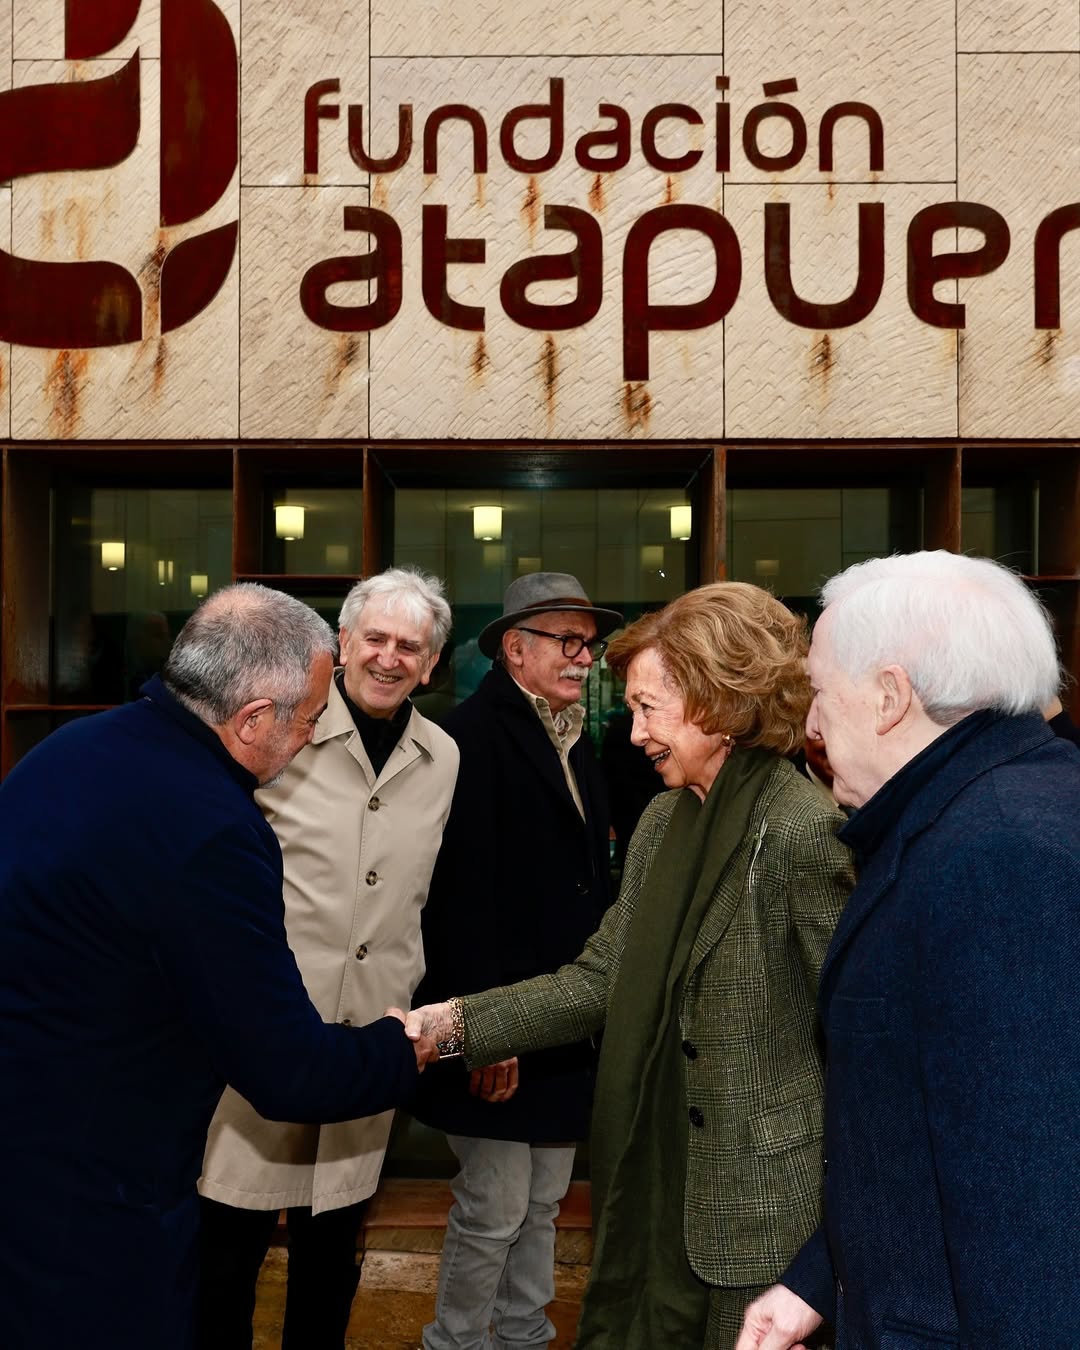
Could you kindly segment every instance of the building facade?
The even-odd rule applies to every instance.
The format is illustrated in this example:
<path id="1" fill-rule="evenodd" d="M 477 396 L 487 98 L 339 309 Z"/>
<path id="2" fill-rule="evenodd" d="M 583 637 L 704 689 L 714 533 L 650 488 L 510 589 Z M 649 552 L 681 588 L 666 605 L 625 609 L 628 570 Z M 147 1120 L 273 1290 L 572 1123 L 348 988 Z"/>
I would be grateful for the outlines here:
<path id="1" fill-rule="evenodd" d="M 0 442 L 3 446 L 0 771 L 65 719 L 131 697 L 201 595 L 238 577 L 290 588 L 332 617 L 351 579 L 394 562 L 420 564 L 446 577 L 456 612 L 455 648 L 430 705 L 467 694 L 478 672 L 473 640 L 515 575 L 541 567 L 576 572 L 594 599 L 634 613 L 716 575 L 756 581 L 811 612 L 817 584 L 847 562 L 899 549 L 942 546 L 999 556 L 1029 576 L 1053 613 L 1067 669 L 1080 671 L 1080 16 L 1077 0 L 921 0 L 921 4 L 607 0 L 557 9 L 523 0 L 0 0 Z M 615 694 L 603 678 L 590 691 L 592 729 L 601 733 Z"/>

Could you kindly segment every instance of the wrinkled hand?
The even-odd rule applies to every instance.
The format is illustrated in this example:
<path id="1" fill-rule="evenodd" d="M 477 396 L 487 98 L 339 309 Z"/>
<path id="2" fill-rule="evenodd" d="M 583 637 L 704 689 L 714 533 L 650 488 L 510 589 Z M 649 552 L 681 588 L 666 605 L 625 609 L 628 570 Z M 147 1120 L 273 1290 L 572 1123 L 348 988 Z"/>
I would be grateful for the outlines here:
<path id="1" fill-rule="evenodd" d="M 823 1319 L 810 1305 L 783 1285 L 775 1285 L 746 1308 L 742 1330 L 736 1343 L 735 1350 L 806 1350 L 803 1340 L 821 1325 Z"/>
<path id="2" fill-rule="evenodd" d="M 422 1034 L 417 1036 L 408 1036 L 412 1040 L 418 1071 L 422 1072 L 426 1065 L 437 1061 L 439 1057 L 438 1047 L 434 1038 Z M 408 1035 L 407 1017 L 404 1011 L 395 1007 L 388 1007 L 384 1016 L 393 1017 L 400 1021 L 406 1028 L 406 1034 Z"/>
<path id="3" fill-rule="evenodd" d="M 518 1061 L 516 1056 L 507 1060 L 472 1071 L 470 1076 L 469 1091 L 483 1100 L 491 1102 L 499 1102 L 508 1101 L 516 1092 L 518 1085 Z"/>
<path id="4" fill-rule="evenodd" d="M 410 1040 L 417 1041 L 424 1036 L 434 1042 L 446 1041 L 451 1037 L 453 1030 L 452 1019 L 449 1004 L 445 1002 L 422 1006 L 409 1012 L 405 1018 L 405 1031 Z"/>

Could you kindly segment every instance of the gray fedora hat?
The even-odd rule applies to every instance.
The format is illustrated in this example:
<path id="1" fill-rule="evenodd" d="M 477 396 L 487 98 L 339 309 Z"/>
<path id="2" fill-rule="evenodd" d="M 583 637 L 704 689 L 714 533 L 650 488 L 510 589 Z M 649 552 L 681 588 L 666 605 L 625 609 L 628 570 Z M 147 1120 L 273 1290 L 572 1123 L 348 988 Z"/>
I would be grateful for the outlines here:
<path id="1" fill-rule="evenodd" d="M 592 605 L 578 579 L 569 574 L 549 572 L 534 572 L 518 578 L 505 590 L 503 614 L 484 628 L 477 639 L 480 651 L 489 658 L 496 657 L 503 633 L 519 625 L 520 621 L 545 612 L 564 611 L 587 613 L 594 619 L 598 636 L 604 636 L 623 623 L 623 615 L 617 611 Z"/>

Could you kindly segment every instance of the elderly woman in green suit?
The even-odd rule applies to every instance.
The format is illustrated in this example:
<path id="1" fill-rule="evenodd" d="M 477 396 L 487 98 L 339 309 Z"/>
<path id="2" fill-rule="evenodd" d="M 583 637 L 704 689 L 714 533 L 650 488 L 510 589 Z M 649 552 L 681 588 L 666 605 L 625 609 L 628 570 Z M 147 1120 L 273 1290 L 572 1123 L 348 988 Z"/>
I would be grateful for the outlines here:
<path id="1" fill-rule="evenodd" d="M 670 789 L 647 807 L 628 849 L 621 894 L 578 959 L 553 974 L 414 1011 L 409 1034 L 433 1034 L 445 1054 L 462 1052 L 469 1067 L 504 1061 L 520 1053 L 604 1032 L 591 1134 L 594 1258 L 576 1343 L 579 1350 L 728 1350 L 736 1341 L 745 1304 L 774 1281 L 818 1223 L 821 1197 L 822 1072 L 815 1009 L 817 978 L 832 931 L 854 880 L 849 853 L 834 837 L 842 818 L 785 757 L 801 745 L 810 692 L 805 671 L 806 625 L 760 587 L 719 582 L 699 588 L 631 625 L 609 646 L 608 663 L 625 682 L 635 742 Z"/>

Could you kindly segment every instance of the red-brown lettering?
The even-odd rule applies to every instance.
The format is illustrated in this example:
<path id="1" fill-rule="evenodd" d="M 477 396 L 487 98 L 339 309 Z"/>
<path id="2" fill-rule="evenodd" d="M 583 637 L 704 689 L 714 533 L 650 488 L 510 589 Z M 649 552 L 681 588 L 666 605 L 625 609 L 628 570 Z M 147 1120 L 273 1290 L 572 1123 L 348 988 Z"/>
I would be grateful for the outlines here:
<path id="1" fill-rule="evenodd" d="M 598 313 L 602 300 L 602 237 L 599 224 L 587 211 L 567 206 L 549 205 L 544 208 L 544 228 L 571 231 L 576 237 L 576 244 L 569 253 L 553 255 L 547 254 L 524 259 L 512 265 L 503 276 L 500 289 L 501 302 L 507 315 L 526 328 L 553 331 L 583 326 Z M 578 293 L 572 301 L 555 304 L 541 304 L 527 299 L 527 287 L 540 281 L 577 279 Z"/>
<path id="2" fill-rule="evenodd" d="M 945 328 L 961 328 L 965 326 L 966 308 L 964 304 L 939 301 L 934 297 L 934 288 L 938 281 L 986 275 L 996 269 L 1009 254 L 1010 235 L 1007 223 L 999 213 L 982 204 L 969 202 L 946 202 L 924 208 L 915 215 L 909 225 L 907 240 L 907 287 L 909 304 L 915 315 L 930 325 Z M 983 234 L 985 242 L 979 248 L 964 252 L 933 254 L 934 235 L 941 229 L 975 228 Z"/>
<path id="3" fill-rule="evenodd" d="M 765 208 L 765 280 L 769 295 L 777 311 L 792 324 L 811 329 L 830 329 L 850 326 L 859 322 L 871 312 L 880 297 L 884 279 L 884 207 L 882 203 L 860 203 L 858 207 L 858 268 L 855 286 L 847 298 L 839 302 L 823 303 L 805 301 L 795 293 L 791 273 L 790 205 L 786 203 L 766 203 Z"/>
<path id="4" fill-rule="evenodd" d="M 673 204 L 652 209 L 641 216 L 629 230 L 623 255 L 623 331 L 624 379 L 635 381 L 649 378 L 649 334 L 655 330 L 684 331 L 706 327 L 722 319 L 735 303 L 741 282 L 741 254 L 734 230 L 722 215 L 706 207 L 690 204 Z M 651 304 L 648 297 L 648 257 L 653 242 L 662 234 L 675 229 L 693 230 L 705 235 L 712 242 L 717 266 L 711 292 L 702 300 L 686 304 Z"/>
<path id="5" fill-rule="evenodd" d="M 575 144 L 575 159 L 580 166 L 592 172 L 609 172 L 623 168 L 629 163 L 631 152 L 631 121 L 628 113 L 620 106 L 608 103 L 599 103 L 599 115 L 613 119 L 614 125 L 610 130 L 599 130 L 583 134 Z M 596 154 L 595 149 L 611 146 L 614 153 L 602 156 Z"/>
<path id="6" fill-rule="evenodd" d="M 388 214 L 368 206 L 346 206 L 344 210 L 344 228 L 348 231 L 365 231 L 373 236 L 376 245 L 369 253 L 359 256 L 351 255 L 327 259 L 310 267 L 301 280 L 300 298 L 303 311 L 312 322 L 328 330 L 340 332 L 361 332 L 374 330 L 390 322 L 399 311 L 402 297 L 402 239 L 397 223 Z M 377 282 L 375 299 L 366 305 L 347 306 L 333 304 L 326 298 L 330 286 L 343 282 L 371 280 Z"/>
<path id="7" fill-rule="evenodd" d="M 433 316 L 449 326 L 470 331 L 482 331 L 485 327 L 485 307 L 467 305 L 451 299 L 448 289 L 448 268 L 450 264 L 475 264 L 485 262 L 486 241 L 474 239 L 452 239 L 447 237 L 448 210 L 445 205 L 424 205 L 422 215 L 422 292 L 426 307 Z"/>
<path id="8" fill-rule="evenodd" d="M 691 126 L 701 126 L 704 120 L 695 110 L 687 105 L 677 103 L 661 104 L 648 111 L 643 118 L 641 133 L 642 154 L 650 166 L 665 172 L 683 172 L 701 161 L 702 151 L 690 149 L 678 156 L 668 156 L 661 153 L 656 146 L 656 130 L 661 121 L 668 120 L 680 120 Z"/>
<path id="9" fill-rule="evenodd" d="M 503 120 L 500 130 L 500 146 L 503 157 L 509 167 L 524 174 L 534 174 L 546 171 L 558 163 L 563 151 L 565 119 L 564 110 L 564 79 L 552 77 L 549 82 L 549 104 L 521 105 L 510 110 Z M 546 120 L 550 122 L 549 144 L 544 154 L 534 158 L 518 155 L 515 145 L 515 130 L 526 119 Z"/>

